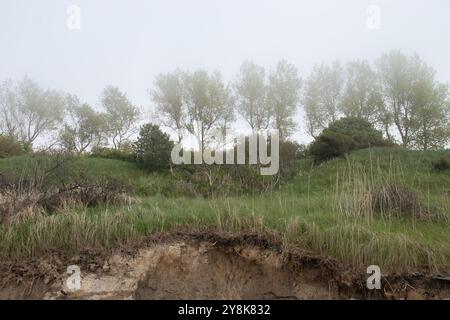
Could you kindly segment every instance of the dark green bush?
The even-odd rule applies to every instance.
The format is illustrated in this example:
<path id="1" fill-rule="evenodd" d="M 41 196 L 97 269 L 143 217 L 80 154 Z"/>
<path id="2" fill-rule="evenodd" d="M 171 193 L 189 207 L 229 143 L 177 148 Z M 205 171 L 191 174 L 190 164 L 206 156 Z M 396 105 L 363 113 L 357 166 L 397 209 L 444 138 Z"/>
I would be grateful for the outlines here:
<path id="1" fill-rule="evenodd" d="M 342 118 L 330 124 L 309 147 L 309 153 L 317 161 L 322 161 L 344 155 L 353 150 L 379 146 L 394 146 L 390 141 L 383 139 L 383 135 L 379 130 L 375 129 L 371 123 L 363 119 L 350 117 Z"/>
<path id="2" fill-rule="evenodd" d="M 449 170 L 450 168 L 450 157 L 448 156 L 443 155 L 437 161 L 433 162 L 433 167 L 436 171 L 440 171 Z"/>
<path id="3" fill-rule="evenodd" d="M 361 149 L 369 147 L 380 146 L 388 146 L 388 142 L 384 140 L 381 131 L 375 129 L 371 123 L 366 120 L 358 118 L 352 117 L 346 117 L 333 122 L 323 132 L 335 132 L 344 135 L 348 136 L 355 141 L 354 149 Z"/>
<path id="4" fill-rule="evenodd" d="M 280 141 L 280 148 L 279 152 L 280 156 L 280 173 L 284 176 L 288 176 L 293 172 L 294 164 L 295 166 L 295 161 L 302 158 L 304 154 L 304 146 L 297 143 L 298 142 L 286 141 Z"/>
<path id="5" fill-rule="evenodd" d="M 0 158 L 4 158 L 14 156 L 20 155 L 24 152 L 23 151 L 21 144 L 13 138 L 8 136 L 0 135 Z"/>
<path id="6" fill-rule="evenodd" d="M 138 139 L 133 146 L 133 156 L 136 161 L 141 164 L 150 171 L 157 171 L 169 168 L 171 161 L 171 154 L 174 144 L 168 135 L 160 130 L 159 126 L 151 124 L 146 124 L 141 127 Z"/>
<path id="7" fill-rule="evenodd" d="M 346 135 L 330 131 L 324 131 L 311 145 L 309 149 L 310 155 L 317 161 L 324 161 L 333 158 L 346 155 L 349 152 L 355 148 L 356 142 L 350 137 Z"/>

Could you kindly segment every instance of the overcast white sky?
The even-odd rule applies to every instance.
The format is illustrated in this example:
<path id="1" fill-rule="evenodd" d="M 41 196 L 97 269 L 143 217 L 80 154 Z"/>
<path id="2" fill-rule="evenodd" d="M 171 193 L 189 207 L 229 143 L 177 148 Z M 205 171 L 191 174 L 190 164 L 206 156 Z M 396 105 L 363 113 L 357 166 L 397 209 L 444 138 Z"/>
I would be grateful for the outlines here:
<path id="1" fill-rule="evenodd" d="M 408 54 L 415 51 L 437 70 L 438 80 L 450 83 L 450 1 L 444 0 L 415 1 L 409 0 L 370 1 L 360 0 L 321 1 L 253 0 L 174 0 L 121 1 L 101 0 L 68 1 L 63 0 L 0 0 L 0 82 L 7 78 L 20 79 L 26 74 L 42 85 L 76 94 L 83 100 L 95 106 L 99 106 L 98 97 L 106 85 L 116 85 L 126 92 L 135 104 L 150 109 L 150 102 L 147 91 L 158 73 L 171 71 L 177 67 L 192 70 L 198 68 L 219 69 L 227 82 L 237 72 L 240 64 L 247 59 L 271 68 L 282 57 L 295 64 L 304 78 L 315 63 L 337 59 L 343 62 L 353 59 L 367 59 L 372 61 L 382 53 L 391 49 L 399 49 Z M 379 5 L 381 16 L 381 30 L 370 30 L 366 24 L 368 16 L 366 11 L 369 5 Z M 67 29 L 67 8 L 76 4 L 81 10 L 81 30 Z M 301 127 L 296 138 L 303 139 Z"/>

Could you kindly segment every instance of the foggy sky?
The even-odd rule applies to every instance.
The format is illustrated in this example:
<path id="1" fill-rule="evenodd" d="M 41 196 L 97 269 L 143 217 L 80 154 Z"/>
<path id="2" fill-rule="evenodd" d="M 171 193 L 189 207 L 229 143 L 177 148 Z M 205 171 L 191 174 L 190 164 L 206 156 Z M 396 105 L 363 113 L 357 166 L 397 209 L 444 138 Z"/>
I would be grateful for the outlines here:
<path id="1" fill-rule="evenodd" d="M 296 65 L 303 79 L 315 63 L 330 62 L 335 59 L 345 62 L 352 59 L 367 59 L 372 61 L 382 53 L 396 48 L 407 54 L 416 52 L 437 70 L 437 79 L 450 83 L 450 2 L 445 0 L 419 1 L 379 1 L 343 0 L 339 1 L 221 0 L 160 0 L 136 1 L 87 0 L 83 1 L 42 0 L 36 1 L 0 0 L 0 81 L 10 78 L 17 80 L 27 75 L 44 86 L 76 94 L 83 100 L 98 108 L 100 92 L 107 85 L 114 85 L 125 91 L 134 103 L 149 111 L 150 103 L 147 91 L 158 73 L 172 71 L 177 67 L 189 70 L 200 68 L 220 70 L 228 82 L 244 60 L 250 60 L 269 68 L 283 58 Z M 78 5 L 81 10 L 81 30 L 69 30 L 66 25 L 68 16 L 66 10 L 69 5 Z M 371 30 L 365 25 L 368 15 L 366 10 L 369 5 L 377 5 L 381 10 L 381 30 Z M 303 129 L 301 125 L 296 137 L 302 139 Z M 296 122 L 303 123 L 299 117 Z"/>

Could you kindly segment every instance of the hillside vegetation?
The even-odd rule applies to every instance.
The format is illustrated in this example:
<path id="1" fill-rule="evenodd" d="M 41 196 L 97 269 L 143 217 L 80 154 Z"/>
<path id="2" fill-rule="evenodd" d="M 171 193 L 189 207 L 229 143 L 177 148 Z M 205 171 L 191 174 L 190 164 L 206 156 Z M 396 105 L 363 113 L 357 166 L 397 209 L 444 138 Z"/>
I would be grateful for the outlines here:
<path id="1" fill-rule="evenodd" d="M 450 270 L 450 235 L 449 231 L 450 205 L 450 170 L 435 170 L 433 164 L 443 155 L 450 155 L 449 151 L 412 151 L 399 148 L 371 148 L 352 152 L 345 158 L 338 158 L 314 165 L 310 158 L 297 161 L 293 175 L 289 180 L 267 192 L 254 191 L 239 196 L 229 195 L 199 197 L 173 193 L 173 178 L 170 172 L 150 174 L 134 163 L 117 160 L 79 157 L 58 161 L 50 156 L 20 156 L 0 160 L 0 172 L 4 183 L 13 176 L 29 177 L 35 167 L 48 174 L 45 183 L 58 185 L 84 182 L 96 185 L 113 180 L 125 188 L 119 190 L 126 194 L 126 201 L 109 201 L 58 207 L 52 211 L 28 209 L 20 218 L 0 225 L 0 255 L 7 258 L 23 258 L 42 254 L 49 250 L 61 250 L 74 253 L 87 248 L 109 249 L 122 244 L 136 244 L 147 236 L 158 232 L 207 230 L 216 232 L 269 234 L 281 238 L 284 242 L 359 268 L 376 263 L 386 270 L 401 271 L 428 268 L 437 271 Z"/>

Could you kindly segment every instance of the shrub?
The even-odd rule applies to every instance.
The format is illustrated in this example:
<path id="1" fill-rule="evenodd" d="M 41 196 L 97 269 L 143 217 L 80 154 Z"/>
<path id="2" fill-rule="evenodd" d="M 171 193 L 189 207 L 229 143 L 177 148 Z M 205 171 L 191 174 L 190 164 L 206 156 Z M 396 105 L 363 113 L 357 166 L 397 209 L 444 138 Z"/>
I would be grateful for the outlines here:
<path id="1" fill-rule="evenodd" d="M 36 203 L 40 207 L 42 207 L 47 213 L 53 213 L 66 207 L 73 207 L 81 205 L 92 207 L 103 203 L 118 204 L 125 202 L 126 198 L 126 194 L 130 192 L 130 187 L 122 182 L 114 179 L 108 179 L 94 184 L 82 183 L 55 188 L 52 190 L 47 190 L 44 194 L 40 195 Z"/>
<path id="2" fill-rule="evenodd" d="M 433 163 L 433 167 L 436 171 L 440 171 L 449 170 L 450 168 L 450 158 L 449 156 L 445 156 L 443 155 L 438 160 Z"/>
<path id="3" fill-rule="evenodd" d="M 4 158 L 14 156 L 21 155 L 23 152 L 21 144 L 13 138 L 12 137 L 0 135 L 0 158 Z"/>
<path id="4" fill-rule="evenodd" d="M 171 152 L 174 145 L 167 134 L 163 133 L 157 125 L 150 124 L 146 124 L 141 127 L 139 136 L 133 147 L 133 153 L 134 159 L 150 171 L 157 171 L 168 168 L 170 166 L 171 158 Z"/>
<path id="5" fill-rule="evenodd" d="M 346 135 L 330 131 L 326 131 L 321 134 L 311 145 L 309 149 L 310 155 L 317 161 L 322 161 L 327 160 L 332 158 L 346 155 L 350 151 L 355 148 L 356 142 L 350 137 Z"/>
<path id="6" fill-rule="evenodd" d="M 306 157 L 306 146 L 298 143 L 294 141 L 284 140 L 279 140 L 279 173 L 285 177 L 289 176 L 293 173 L 296 160 L 301 159 Z M 245 138 L 245 163 L 249 163 L 250 159 L 249 155 L 250 147 L 249 142 L 249 138 L 247 135 Z M 272 153 L 271 148 L 271 139 L 267 139 L 267 153 L 270 157 Z M 260 152 L 259 147 L 259 139 L 256 148 L 257 158 L 259 161 L 259 156 Z M 234 154 L 234 158 L 237 159 L 237 146 L 235 146 L 233 150 Z M 250 165 L 255 167 L 258 172 L 261 165 L 258 161 L 258 164 L 259 165 Z"/>
<path id="7" fill-rule="evenodd" d="M 381 132 L 375 129 L 371 123 L 363 119 L 351 117 L 342 118 L 330 124 L 310 146 L 309 151 L 316 161 L 321 161 L 344 155 L 352 150 L 365 148 L 373 146 L 392 146 L 391 142 L 384 139 Z"/>
<path id="8" fill-rule="evenodd" d="M 280 173 L 284 175 L 289 175 L 293 170 L 296 160 L 302 158 L 304 150 L 302 145 L 298 144 L 297 142 L 287 141 L 280 141 L 280 148 L 279 152 L 280 156 Z"/>
<path id="9" fill-rule="evenodd" d="M 381 132 L 375 129 L 371 123 L 366 120 L 358 118 L 352 117 L 346 117 L 333 122 L 324 131 L 328 132 L 329 131 L 335 132 L 344 135 L 348 136 L 354 140 L 355 144 L 354 148 L 359 149 L 366 148 L 372 146 L 387 146 L 388 142 L 384 140 Z"/>
<path id="10" fill-rule="evenodd" d="M 130 186 L 121 180 L 99 176 L 93 176 L 74 165 L 72 156 L 67 154 L 56 154 L 54 155 L 35 155 L 24 157 L 18 170 L 14 173 L 0 173 L 0 223 L 6 221 L 14 221 L 26 216 L 43 213 L 54 213 L 69 207 L 88 206 L 95 206 L 103 203 L 120 204 L 129 201 Z"/>

